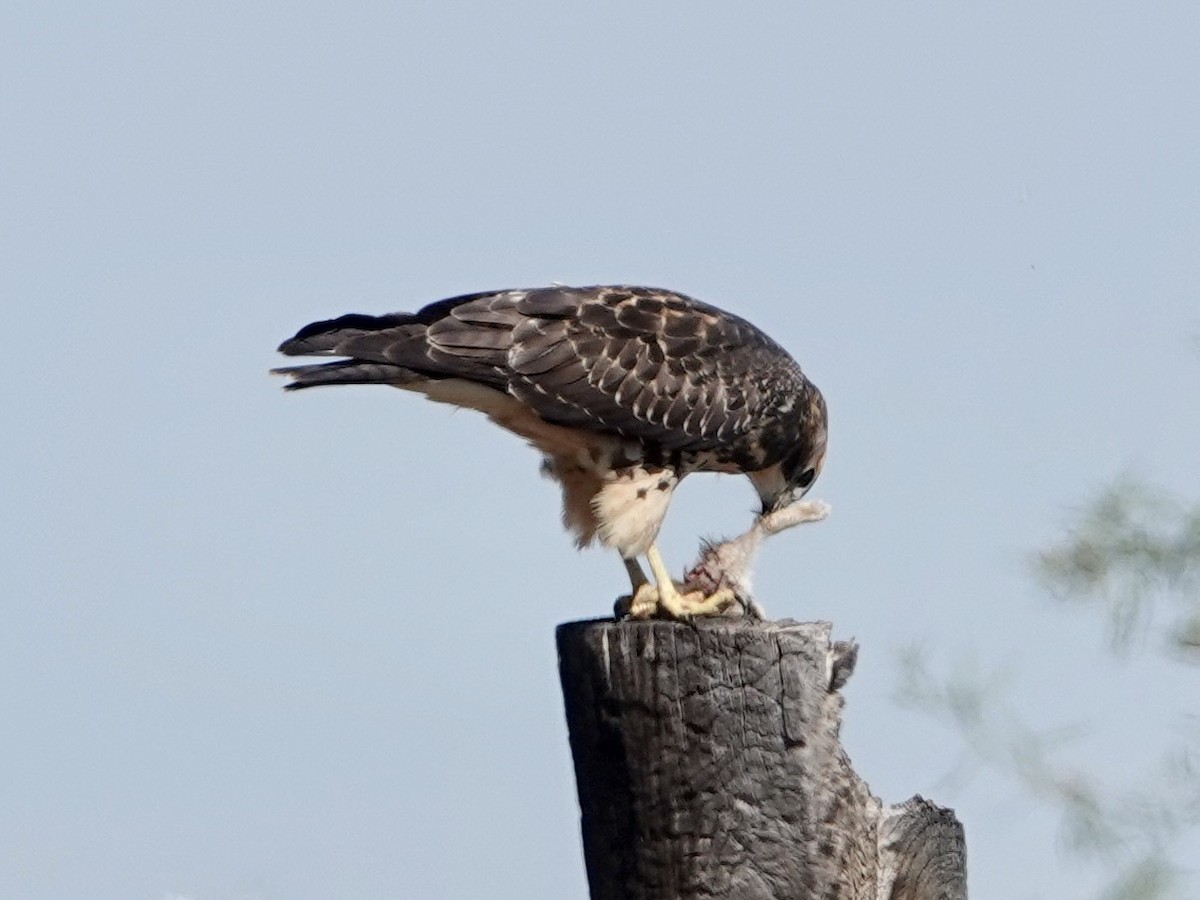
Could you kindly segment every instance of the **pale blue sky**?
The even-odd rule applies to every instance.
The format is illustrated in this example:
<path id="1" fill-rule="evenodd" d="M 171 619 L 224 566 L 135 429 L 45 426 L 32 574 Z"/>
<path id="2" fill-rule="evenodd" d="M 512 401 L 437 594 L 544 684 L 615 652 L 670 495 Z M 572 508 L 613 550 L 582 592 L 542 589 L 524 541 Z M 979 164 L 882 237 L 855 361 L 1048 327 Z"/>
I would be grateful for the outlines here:
<path id="1" fill-rule="evenodd" d="M 1194 3 L 1018 2 L 1003 3 L 173 3 L 7 3 L 0 29 L 0 182 L 4 252 L 0 274 L 9 374 L 0 380 L 4 620 L 0 635 L 0 895 L 28 900 L 323 900 L 327 898 L 586 898 L 574 790 L 555 671 L 554 624 L 605 612 L 624 585 L 620 562 L 602 551 L 578 555 L 558 524 L 558 496 L 528 449 L 478 419 L 379 388 L 284 394 L 266 374 L 277 342 L 314 317 L 404 309 L 459 292 L 550 283 L 640 282 L 676 288 L 744 314 L 789 347 L 829 399 L 830 460 L 812 495 L 833 504 L 833 518 L 770 541 L 758 566 L 759 598 L 772 615 L 833 620 L 836 636 L 862 642 L 861 664 L 846 691 L 844 740 L 858 770 L 888 803 L 918 792 L 956 807 L 967 828 L 974 899 L 1086 897 L 1089 878 L 1055 849 L 1055 822 L 987 775 L 955 789 L 940 782 L 962 749 L 947 731 L 892 703 L 898 648 L 920 640 L 943 662 L 1011 666 L 1013 701 L 1033 723 L 1084 722 L 1094 730 L 1065 756 L 1123 780 L 1200 690 L 1196 671 L 1151 662 L 1115 667 L 1100 650 L 1101 628 L 1050 605 L 1028 578 L 1027 559 L 1098 485 L 1127 470 L 1198 497 L 1200 278 L 1200 13 Z M 702 535 L 741 530 L 754 500 L 744 479 L 695 477 L 678 493 L 663 546 L 680 569 Z"/>

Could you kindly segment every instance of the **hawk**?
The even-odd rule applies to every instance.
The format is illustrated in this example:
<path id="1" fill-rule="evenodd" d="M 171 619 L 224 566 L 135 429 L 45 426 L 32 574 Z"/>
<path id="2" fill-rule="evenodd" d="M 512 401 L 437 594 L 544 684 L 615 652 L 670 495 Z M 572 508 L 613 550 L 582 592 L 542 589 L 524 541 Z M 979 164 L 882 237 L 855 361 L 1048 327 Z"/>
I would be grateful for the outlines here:
<path id="1" fill-rule="evenodd" d="M 431 400 L 480 411 L 497 424 L 527 440 L 543 455 L 543 471 L 562 485 L 564 523 L 581 549 L 597 540 L 621 554 L 633 586 L 624 609 L 636 619 L 658 614 L 678 618 L 721 612 L 735 597 L 727 586 L 708 594 L 675 585 L 655 543 L 676 485 L 691 472 L 745 473 L 756 488 L 764 517 L 801 499 L 820 473 L 826 452 L 827 414 L 824 397 L 785 350 L 746 319 L 673 291 L 635 286 L 554 287 L 474 293 L 432 303 L 414 313 L 352 314 L 309 324 L 278 348 L 284 355 L 338 357 L 333 361 L 275 369 L 290 378 L 287 390 L 342 384 L 384 384 L 420 393 Z M 654 576 L 651 583 L 637 560 L 644 555 Z"/>

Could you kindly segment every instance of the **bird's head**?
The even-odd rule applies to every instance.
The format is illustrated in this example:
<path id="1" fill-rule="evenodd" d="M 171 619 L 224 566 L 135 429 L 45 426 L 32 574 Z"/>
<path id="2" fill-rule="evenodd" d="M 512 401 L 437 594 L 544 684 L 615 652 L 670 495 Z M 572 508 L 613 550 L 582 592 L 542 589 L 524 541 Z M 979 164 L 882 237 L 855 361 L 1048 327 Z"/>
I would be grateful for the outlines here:
<path id="1" fill-rule="evenodd" d="M 761 470 L 748 473 L 760 497 L 763 515 L 789 506 L 803 497 L 815 482 L 821 471 L 825 458 L 827 437 L 825 404 L 820 394 L 814 390 L 809 402 L 805 404 L 790 436 L 790 445 L 780 461 Z"/>
<path id="2" fill-rule="evenodd" d="M 761 499 L 763 515 L 786 507 L 801 499 L 809 490 L 820 473 L 825 458 L 825 449 L 823 443 L 817 451 L 796 452 L 775 465 L 748 474 Z"/>

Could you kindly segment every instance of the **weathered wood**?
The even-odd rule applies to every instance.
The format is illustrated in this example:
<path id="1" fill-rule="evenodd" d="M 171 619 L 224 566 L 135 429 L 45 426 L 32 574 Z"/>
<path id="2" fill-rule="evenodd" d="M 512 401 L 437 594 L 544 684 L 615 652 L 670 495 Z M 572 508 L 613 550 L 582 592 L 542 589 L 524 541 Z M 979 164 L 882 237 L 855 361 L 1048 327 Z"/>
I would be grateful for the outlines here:
<path id="1" fill-rule="evenodd" d="M 829 642 L 829 624 L 713 619 L 694 623 L 593 621 L 562 624 L 557 634 L 561 676 L 580 801 L 584 852 L 592 900 L 686 900 L 718 897 L 742 900 L 959 900 L 966 897 L 962 829 L 951 813 L 917 798 L 901 807 L 884 809 L 849 765 L 838 738 L 842 700 L 838 690 L 852 671 L 856 646 Z"/>
<path id="2" fill-rule="evenodd" d="M 886 809 L 879 826 L 880 867 L 880 888 L 878 896 L 894 900 L 955 900 L 966 897 L 966 853 L 963 829 L 951 810 L 939 807 L 918 795 L 903 803 Z"/>

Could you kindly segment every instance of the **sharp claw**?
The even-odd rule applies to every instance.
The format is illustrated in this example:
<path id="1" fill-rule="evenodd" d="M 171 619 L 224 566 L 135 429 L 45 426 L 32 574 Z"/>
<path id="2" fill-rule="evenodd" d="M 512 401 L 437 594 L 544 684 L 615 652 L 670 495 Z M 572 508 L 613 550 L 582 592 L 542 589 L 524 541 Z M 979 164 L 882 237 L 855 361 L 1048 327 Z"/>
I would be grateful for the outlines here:
<path id="1" fill-rule="evenodd" d="M 648 583 L 639 586 L 635 593 L 618 598 L 614 607 L 615 617 L 636 620 L 643 620 L 655 617 L 689 622 L 698 617 L 719 615 L 729 608 L 737 599 L 734 591 L 727 587 L 723 587 L 707 597 L 702 591 L 680 592 L 673 584 L 669 592 L 661 592 L 657 586 Z"/>
<path id="2" fill-rule="evenodd" d="M 676 591 L 667 597 L 660 598 L 660 608 L 673 618 L 683 620 L 689 620 L 696 617 L 718 615 L 728 608 L 736 599 L 734 592 L 725 586 L 708 596 L 698 591 L 682 594 Z"/>
<path id="3" fill-rule="evenodd" d="M 646 619 L 652 617 L 661 606 L 658 588 L 648 583 L 640 586 L 629 599 L 628 617 L 632 619 Z"/>

